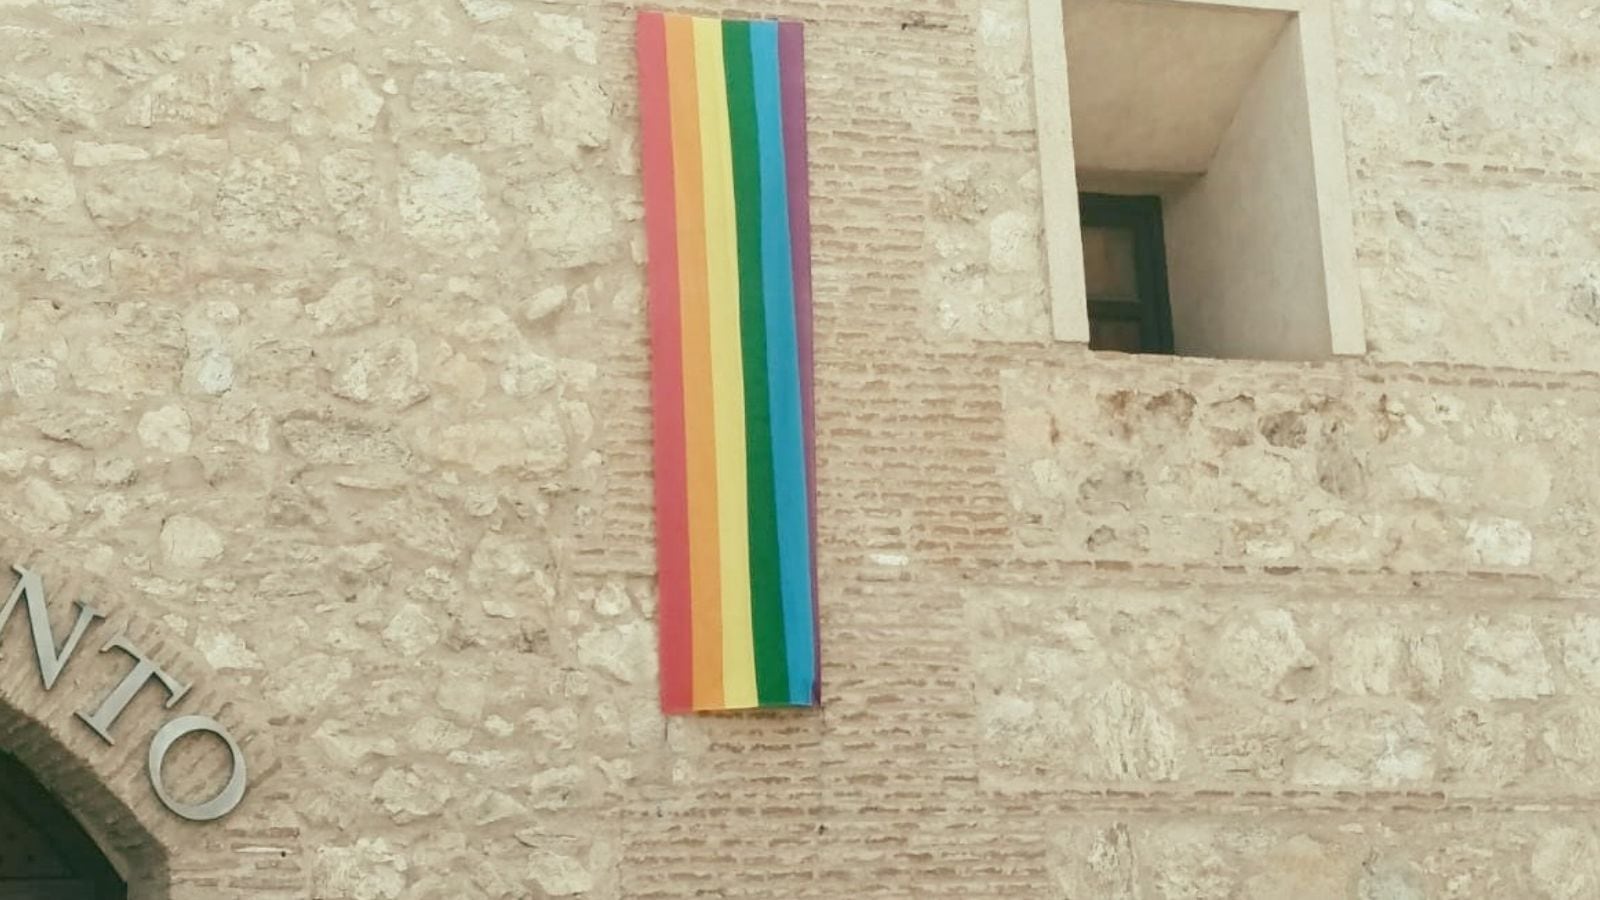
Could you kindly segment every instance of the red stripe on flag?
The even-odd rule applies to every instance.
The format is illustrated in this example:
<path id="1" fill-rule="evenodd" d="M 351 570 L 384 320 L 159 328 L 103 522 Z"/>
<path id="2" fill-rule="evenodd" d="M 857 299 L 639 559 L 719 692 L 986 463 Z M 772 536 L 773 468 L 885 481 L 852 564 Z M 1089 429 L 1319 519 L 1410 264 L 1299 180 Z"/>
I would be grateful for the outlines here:
<path id="1" fill-rule="evenodd" d="M 644 182 L 648 249 L 649 315 L 651 337 L 658 573 L 659 592 L 658 619 L 662 709 L 669 714 L 693 709 L 693 683 L 686 447 L 676 213 L 665 20 L 660 13 L 641 12 L 638 17 L 638 53 Z"/>

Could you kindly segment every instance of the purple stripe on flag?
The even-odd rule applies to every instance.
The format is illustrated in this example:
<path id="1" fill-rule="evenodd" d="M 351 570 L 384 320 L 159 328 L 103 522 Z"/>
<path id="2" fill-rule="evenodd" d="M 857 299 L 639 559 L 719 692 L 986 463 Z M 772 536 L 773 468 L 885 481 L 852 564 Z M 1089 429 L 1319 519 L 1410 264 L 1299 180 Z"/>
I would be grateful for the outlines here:
<path id="1" fill-rule="evenodd" d="M 813 616 L 820 608 L 820 595 L 817 589 L 817 500 L 814 392 L 814 348 L 810 213 L 804 70 L 804 32 L 802 24 L 795 22 L 780 23 L 779 36 L 783 113 L 793 262 L 794 296 L 803 411 L 811 541 Z M 813 638 L 816 649 L 817 682 L 813 687 L 813 702 L 819 702 L 821 674 L 820 621 L 814 623 Z"/>

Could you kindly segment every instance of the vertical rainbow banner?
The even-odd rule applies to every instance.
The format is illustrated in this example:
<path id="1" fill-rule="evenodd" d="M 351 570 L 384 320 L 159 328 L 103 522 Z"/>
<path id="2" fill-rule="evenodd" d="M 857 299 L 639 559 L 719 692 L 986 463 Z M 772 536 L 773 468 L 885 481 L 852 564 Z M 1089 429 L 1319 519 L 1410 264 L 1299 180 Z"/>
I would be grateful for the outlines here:
<path id="1" fill-rule="evenodd" d="M 798 23 L 731 21 L 643 12 L 637 18 L 648 257 L 658 541 L 661 702 L 666 713 L 817 705 L 819 698 L 815 549 L 815 491 L 810 236 L 802 29 Z"/>

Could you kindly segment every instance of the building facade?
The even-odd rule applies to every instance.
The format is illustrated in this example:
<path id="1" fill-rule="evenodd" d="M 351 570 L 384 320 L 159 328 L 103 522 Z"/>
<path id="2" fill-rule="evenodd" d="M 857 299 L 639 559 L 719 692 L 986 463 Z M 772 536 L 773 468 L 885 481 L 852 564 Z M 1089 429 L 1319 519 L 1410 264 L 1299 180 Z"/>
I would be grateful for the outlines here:
<path id="1" fill-rule="evenodd" d="M 1060 53 L 1062 10 L 1036 0 L 734 0 L 652 6 L 713 16 L 782 16 L 807 22 L 814 257 L 823 699 L 819 712 L 663 718 L 656 699 L 650 397 L 633 3 L 598 0 L 0 0 L 0 410 L 0 567 L 0 594 L 17 600 L 0 629 L 0 752 L 61 801 L 126 881 L 130 898 L 389 900 L 550 897 L 1581 898 L 1600 896 L 1600 612 L 1595 607 L 1600 325 L 1600 8 L 1581 0 L 1335 0 L 1281 13 L 1324 41 L 1329 77 L 1304 77 L 1316 147 L 1333 135 L 1342 165 L 1318 170 L 1317 240 L 1348 229 L 1346 275 L 1318 281 L 1347 344 L 1225 359 L 1092 352 L 1084 344 L 1075 172 Z M 245 771 L 244 799 L 209 821 L 202 807 Z M 1159 110 L 1130 106 L 1125 126 L 1170 135 Z"/>

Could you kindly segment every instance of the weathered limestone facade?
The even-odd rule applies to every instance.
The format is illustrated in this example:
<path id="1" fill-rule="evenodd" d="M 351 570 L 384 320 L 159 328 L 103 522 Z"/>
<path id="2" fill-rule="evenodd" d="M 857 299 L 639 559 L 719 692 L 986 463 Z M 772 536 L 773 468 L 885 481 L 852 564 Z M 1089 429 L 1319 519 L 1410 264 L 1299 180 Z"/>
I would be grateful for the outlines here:
<path id="1" fill-rule="evenodd" d="M 145 897 L 391 900 L 552 897 L 1062 897 L 1076 900 L 1582 898 L 1600 895 L 1600 159 L 1600 8 L 1585 0 L 1333 0 L 1369 355 L 1305 365 L 1104 357 L 1049 339 L 1025 0 L 734 0 L 656 5 L 707 14 L 787 15 L 809 21 L 816 255 L 825 708 L 820 714 L 662 719 L 656 708 L 649 395 L 630 3 L 610 0 L 0 0 L 0 521 L 5 558 L 45 572 L 63 629 L 78 586 L 199 688 L 184 704 L 237 727 L 252 761 L 252 793 L 233 817 L 206 827 L 176 821 L 148 792 L 141 737 L 167 714 L 151 696 L 127 714 L 128 741 L 108 749 L 74 719 L 119 671 L 91 639 L 53 692 L 41 692 L 20 616 L 0 630 L 0 748 L 18 754 L 95 825 Z M 214 785 L 217 767 L 196 756 L 193 789 Z"/>

